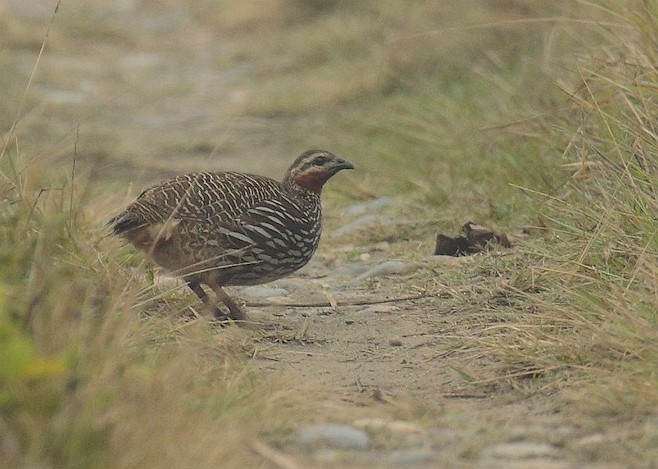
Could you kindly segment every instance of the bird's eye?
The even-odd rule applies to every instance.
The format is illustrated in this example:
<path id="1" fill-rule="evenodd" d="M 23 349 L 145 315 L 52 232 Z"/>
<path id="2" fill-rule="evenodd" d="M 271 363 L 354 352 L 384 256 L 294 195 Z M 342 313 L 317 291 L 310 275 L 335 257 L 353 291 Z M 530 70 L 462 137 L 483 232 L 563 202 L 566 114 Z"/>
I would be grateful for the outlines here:
<path id="1" fill-rule="evenodd" d="M 325 164 L 328 160 L 329 159 L 325 156 L 319 156 L 314 159 L 312 164 L 316 166 L 321 166 Z"/>

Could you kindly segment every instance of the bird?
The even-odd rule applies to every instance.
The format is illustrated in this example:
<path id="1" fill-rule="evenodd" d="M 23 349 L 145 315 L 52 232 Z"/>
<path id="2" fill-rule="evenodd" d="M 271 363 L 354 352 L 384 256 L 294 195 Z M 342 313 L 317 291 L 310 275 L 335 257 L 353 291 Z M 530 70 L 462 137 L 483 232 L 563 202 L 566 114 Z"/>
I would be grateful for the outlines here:
<path id="1" fill-rule="evenodd" d="M 322 229 L 321 191 L 325 183 L 340 170 L 355 169 L 352 163 L 328 151 L 313 149 L 304 152 L 293 161 L 281 181 L 265 176 L 230 171 L 196 172 L 182 175 L 159 182 L 145 189 L 134 201 L 107 223 L 112 233 L 145 253 L 152 261 L 184 280 L 187 285 L 212 312 L 215 318 L 223 323 L 230 319 L 238 323 L 249 320 L 247 314 L 225 291 L 223 287 L 261 284 L 287 276 L 307 264 L 318 246 Z M 213 290 L 218 301 L 213 304 L 203 285 Z M 220 301 L 228 308 L 228 316 L 217 306 Z"/>

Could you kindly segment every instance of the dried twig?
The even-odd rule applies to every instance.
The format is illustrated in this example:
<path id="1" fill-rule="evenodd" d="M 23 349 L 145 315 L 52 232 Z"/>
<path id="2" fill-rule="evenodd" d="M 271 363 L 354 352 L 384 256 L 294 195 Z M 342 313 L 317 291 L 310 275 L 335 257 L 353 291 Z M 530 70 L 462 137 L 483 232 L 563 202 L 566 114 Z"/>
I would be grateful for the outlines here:
<path id="1" fill-rule="evenodd" d="M 272 307 L 276 306 L 305 308 L 314 307 L 330 307 L 334 308 L 341 306 L 351 306 L 370 305 L 390 303 L 412 300 L 424 298 L 432 296 L 430 293 L 421 293 L 419 294 L 393 298 L 369 300 L 367 299 L 344 301 L 345 302 L 329 302 L 331 301 L 321 302 L 295 303 L 257 302 L 247 302 L 247 307 Z"/>

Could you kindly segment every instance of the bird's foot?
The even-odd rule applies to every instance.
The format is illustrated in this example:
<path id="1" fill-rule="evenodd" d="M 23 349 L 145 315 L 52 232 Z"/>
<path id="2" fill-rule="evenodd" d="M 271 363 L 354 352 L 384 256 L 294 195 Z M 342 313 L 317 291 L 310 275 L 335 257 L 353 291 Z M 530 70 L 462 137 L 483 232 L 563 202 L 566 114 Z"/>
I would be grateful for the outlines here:
<path id="1" fill-rule="evenodd" d="M 224 326 L 228 324 L 229 324 L 230 320 L 229 316 L 226 315 L 222 310 L 217 307 L 212 308 L 214 322 L 220 325 Z"/>

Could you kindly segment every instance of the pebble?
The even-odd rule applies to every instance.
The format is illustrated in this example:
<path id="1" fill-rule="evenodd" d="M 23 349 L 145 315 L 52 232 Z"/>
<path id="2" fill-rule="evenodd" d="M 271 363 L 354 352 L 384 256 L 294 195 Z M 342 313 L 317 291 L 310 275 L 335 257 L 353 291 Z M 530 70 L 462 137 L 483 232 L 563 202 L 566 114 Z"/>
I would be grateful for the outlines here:
<path id="1" fill-rule="evenodd" d="M 321 445 L 335 448 L 363 450 L 367 448 L 371 440 L 365 431 L 347 425 L 334 423 L 322 423 L 304 427 L 298 432 L 297 439 L 298 444 L 305 446 L 312 446 Z"/>
<path id="2" fill-rule="evenodd" d="M 390 420 L 379 418 L 366 418 L 354 421 L 353 424 L 355 427 L 372 430 L 377 432 L 384 431 L 388 431 L 392 433 L 405 434 L 423 433 L 423 429 L 420 425 L 410 422 Z"/>
<path id="3" fill-rule="evenodd" d="M 370 251 L 381 251 L 386 252 L 390 250 L 390 243 L 386 242 L 387 241 L 383 241 L 366 247 Z"/>
<path id="4" fill-rule="evenodd" d="M 487 451 L 489 455 L 497 459 L 516 460 L 540 458 L 553 457 L 558 456 L 558 452 L 556 448 L 550 444 L 530 442 L 525 441 L 523 442 L 513 442 L 501 443 L 494 445 Z"/>
<path id="5" fill-rule="evenodd" d="M 272 288 L 280 289 L 284 289 L 288 291 L 295 291 L 307 288 L 314 288 L 318 286 L 316 284 L 308 280 L 292 277 L 287 278 L 283 278 L 275 281 L 270 284 Z"/>
<path id="6" fill-rule="evenodd" d="M 333 467 L 351 467 L 356 465 L 360 468 L 363 464 L 367 467 L 377 467 L 377 462 L 380 457 L 379 453 L 375 451 L 361 451 L 357 452 L 343 449 L 337 449 L 321 448 L 314 451 L 312 455 L 314 461 L 321 463 L 321 468 L 325 465 L 330 465 Z M 290 466 L 296 468 L 301 466 Z"/>
<path id="7" fill-rule="evenodd" d="M 413 449 L 411 450 L 399 450 L 391 453 L 388 458 L 388 465 L 392 466 L 407 467 L 421 466 L 426 467 L 438 458 L 438 454 L 433 451 L 425 449 Z"/>
<path id="8" fill-rule="evenodd" d="M 596 433 L 578 439 L 572 443 L 572 447 L 585 454 L 589 454 L 593 455 L 601 453 L 601 451 L 610 446 L 611 442 L 602 434 Z"/>
<path id="9" fill-rule="evenodd" d="M 418 264 L 409 263 L 399 260 L 390 260 L 379 264 L 376 266 L 357 276 L 350 284 L 357 285 L 371 278 L 379 277 L 396 274 L 406 274 L 412 272 L 418 268 Z"/>
<path id="10" fill-rule="evenodd" d="M 379 215 L 367 214 L 369 215 L 364 215 L 349 223 L 333 231 L 329 236 L 332 237 L 337 237 L 349 235 L 367 228 L 372 228 L 376 226 L 387 226 L 394 223 L 390 217 Z"/>
<path id="11" fill-rule="evenodd" d="M 261 286 L 252 286 L 241 289 L 241 294 L 255 298 L 267 298 L 271 297 L 284 296 L 288 295 L 288 291 L 283 288 L 276 288 Z"/>
<path id="12" fill-rule="evenodd" d="M 362 274 L 368 271 L 370 269 L 366 266 L 362 265 L 349 265 L 340 267 L 333 270 L 330 274 L 331 276 L 346 277 L 354 277 Z"/>
<path id="13" fill-rule="evenodd" d="M 587 466 L 575 465 L 571 462 L 545 458 L 537 458 L 533 459 L 521 460 L 516 461 L 504 460 L 480 460 L 475 467 L 480 467 L 490 469 L 579 469 L 593 467 L 601 467 L 599 466 Z M 610 466 L 602 466 L 606 469 L 611 469 Z"/>
<path id="14" fill-rule="evenodd" d="M 522 441 L 541 441 L 556 446 L 561 446 L 567 441 L 572 441 L 572 437 L 575 431 L 574 427 L 567 425 L 518 425 L 510 429 L 507 435 L 507 442 Z"/>
<path id="15" fill-rule="evenodd" d="M 574 444 L 578 447 L 584 447 L 593 445 L 597 445 L 606 443 L 606 437 L 602 434 L 598 433 L 596 434 L 592 434 L 581 438 L 577 440 Z"/>

